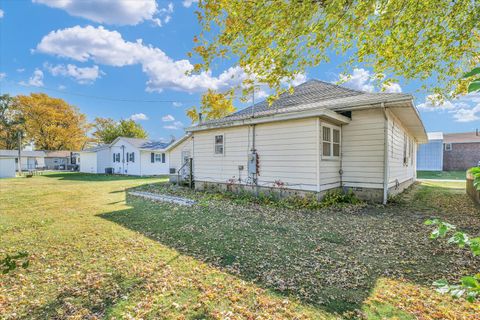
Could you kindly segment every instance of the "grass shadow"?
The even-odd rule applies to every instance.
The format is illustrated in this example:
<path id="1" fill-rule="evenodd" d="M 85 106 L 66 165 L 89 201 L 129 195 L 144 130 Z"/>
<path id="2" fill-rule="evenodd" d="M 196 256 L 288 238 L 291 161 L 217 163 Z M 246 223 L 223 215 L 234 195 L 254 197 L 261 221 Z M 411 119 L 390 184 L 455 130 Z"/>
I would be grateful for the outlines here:
<path id="1" fill-rule="evenodd" d="M 94 174 L 74 172 L 74 173 L 69 172 L 61 173 L 56 172 L 54 173 L 49 173 L 42 175 L 43 177 L 54 178 L 61 180 L 81 181 L 92 182 L 112 181 L 129 180 L 149 180 L 154 178 L 158 179 L 161 178 L 165 178 L 165 181 L 167 181 L 167 176 L 140 176 L 118 175 Z"/>
<path id="2" fill-rule="evenodd" d="M 127 195 L 127 203 L 131 209 L 101 214 L 103 218 L 140 233 L 180 252 L 208 263 L 241 278 L 284 295 L 297 297 L 303 302 L 331 312 L 341 313 L 361 308 L 363 302 L 371 293 L 377 280 L 382 277 L 401 278 L 420 285 L 429 285 L 440 277 L 454 282 L 463 275 L 476 273 L 480 265 L 470 260 L 467 252 L 441 242 L 433 242 L 428 239 L 429 229 L 422 223 L 433 214 L 456 223 L 466 223 L 465 216 L 458 216 L 459 211 L 439 211 L 434 200 L 431 204 L 432 191 L 424 191 L 420 185 L 413 192 L 412 200 L 385 206 L 370 205 L 354 211 L 331 209 L 314 212 L 310 211 L 281 209 L 247 204 L 238 205 L 234 201 L 195 194 L 199 203 L 193 207 L 151 202 Z M 470 221 L 479 222 L 478 210 L 469 216 Z M 415 196 L 420 191 L 426 193 L 420 197 Z"/>

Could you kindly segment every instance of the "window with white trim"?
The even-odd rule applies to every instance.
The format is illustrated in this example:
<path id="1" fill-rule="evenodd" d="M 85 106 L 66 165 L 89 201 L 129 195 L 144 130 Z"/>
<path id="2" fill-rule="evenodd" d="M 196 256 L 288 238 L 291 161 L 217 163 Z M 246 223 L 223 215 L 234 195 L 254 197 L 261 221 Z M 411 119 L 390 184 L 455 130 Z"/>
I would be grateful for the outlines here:
<path id="1" fill-rule="evenodd" d="M 446 143 L 445 146 L 445 151 L 451 151 L 452 149 L 452 144 L 450 143 Z"/>
<path id="2" fill-rule="evenodd" d="M 223 155 L 224 153 L 224 135 L 216 135 L 214 139 L 214 151 L 215 155 Z"/>
<path id="3" fill-rule="evenodd" d="M 158 153 L 156 153 L 155 156 L 155 162 L 162 162 L 162 154 Z"/>
<path id="4" fill-rule="evenodd" d="M 340 129 L 324 125 L 322 128 L 322 154 L 323 158 L 340 158 L 340 150 L 341 148 L 340 143 L 341 139 L 340 135 L 341 135 Z"/>

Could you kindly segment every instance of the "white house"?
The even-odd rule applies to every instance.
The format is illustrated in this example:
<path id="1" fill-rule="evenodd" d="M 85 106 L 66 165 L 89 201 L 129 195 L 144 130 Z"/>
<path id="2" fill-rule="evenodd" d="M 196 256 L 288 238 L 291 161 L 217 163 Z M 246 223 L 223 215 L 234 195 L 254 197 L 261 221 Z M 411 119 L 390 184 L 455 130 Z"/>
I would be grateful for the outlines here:
<path id="1" fill-rule="evenodd" d="M 110 167 L 110 150 L 109 145 L 100 145 L 86 149 L 79 152 L 79 171 L 85 173 L 105 173 L 106 168 Z"/>
<path id="2" fill-rule="evenodd" d="M 431 132 L 427 134 L 428 138 L 428 143 L 420 145 L 418 149 L 417 156 L 417 170 L 434 171 L 443 171 L 443 154 L 444 150 L 443 141 L 443 132 Z"/>
<path id="3" fill-rule="evenodd" d="M 314 192 L 321 196 L 327 191 L 336 188 L 351 189 L 361 197 L 376 201 L 386 202 L 388 196 L 399 193 L 416 180 L 416 155 L 417 145 L 428 141 L 424 127 L 413 104 L 413 96 L 401 93 L 367 93 L 316 80 L 311 80 L 296 87 L 293 94 L 285 93 L 270 106 L 265 101 L 237 112 L 222 119 L 209 121 L 187 128 L 191 136 L 191 154 L 193 158 L 193 172 L 196 188 L 202 188 L 210 184 L 227 186 L 240 185 L 253 189 L 268 190 L 279 188 L 296 193 Z"/>
<path id="4" fill-rule="evenodd" d="M 45 169 L 45 156 L 47 154 L 43 151 L 31 151 L 21 150 L 21 165 L 22 171 L 26 171 L 40 169 Z M 9 158 L 13 157 L 16 164 L 18 167 L 18 150 L 0 150 L 0 157 Z"/>
<path id="5" fill-rule="evenodd" d="M 111 173 L 142 176 L 147 175 L 163 175 L 169 173 L 169 164 L 167 152 L 168 143 L 143 139 L 119 137 L 110 144 L 99 146 L 80 151 L 80 171 L 88 173 Z"/>
<path id="6" fill-rule="evenodd" d="M 171 181 L 176 181 L 179 174 L 181 178 L 185 178 L 190 174 L 189 159 L 193 157 L 193 135 L 187 134 L 178 140 L 174 142 L 167 147 L 167 156 L 169 160 L 169 172 L 171 176 Z"/>
<path id="7" fill-rule="evenodd" d="M 11 156 L 0 156 L 0 178 L 11 178 L 16 176 L 16 164 L 15 157 Z"/>

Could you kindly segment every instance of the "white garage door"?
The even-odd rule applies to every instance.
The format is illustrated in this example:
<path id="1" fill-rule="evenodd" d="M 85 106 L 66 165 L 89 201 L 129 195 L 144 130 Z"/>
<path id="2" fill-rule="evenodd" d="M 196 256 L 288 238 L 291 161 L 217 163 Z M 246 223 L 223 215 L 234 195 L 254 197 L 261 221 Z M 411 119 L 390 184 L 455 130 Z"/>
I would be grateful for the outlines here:
<path id="1" fill-rule="evenodd" d="M 80 156 L 80 172 L 87 173 L 97 173 L 97 157 L 96 153 L 81 153 Z"/>

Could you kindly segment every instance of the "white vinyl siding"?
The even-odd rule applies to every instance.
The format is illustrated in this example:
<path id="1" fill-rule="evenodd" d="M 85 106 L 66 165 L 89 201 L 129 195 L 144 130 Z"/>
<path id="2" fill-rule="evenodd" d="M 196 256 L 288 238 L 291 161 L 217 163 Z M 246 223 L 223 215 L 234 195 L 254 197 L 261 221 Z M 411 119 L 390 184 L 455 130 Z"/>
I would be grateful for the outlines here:
<path id="1" fill-rule="evenodd" d="M 390 112 L 388 112 L 388 134 L 389 154 L 388 152 L 389 160 L 389 188 L 395 187 L 397 183 L 402 183 L 408 180 L 415 178 L 416 164 L 416 142 L 412 137 L 403 127 L 400 121 Z M 412 145 L 412 152 L 409 146 L 410 142 Z"/>
<path id="2" fill-rule="evenodd" d="M 192 154 L 192 147 L 193 145 L 192 140 L 194 140 L 190 137 L 184 141 L 175 146 L 169 151 L 168 155 L 170 162 L 170 168 L 174 168 L 176 173 L 178 171 L 183 164 L 183 158 L 182 154 L 190 153 L 190 157 Z"/>
<path id="3" fill-rule="evenodd" d="M 362 187 L 379 189 L 383 188 L 384 174 L 384 141 L 385 120 L 382 110 L 378 109 L 370 110 L 352 111 L 352 120 L 349 124 L 342 126 L 342 166 L 343 172 L 342 181 L 344 186 L 353 187 Z"/>
<path id="4" fill-rule="evenodd" d="M 272 186 L 275 180 L 280 180 L 288 187 L 294 189 L 316 191 L 317 187 L 317 155 L 316 118 L 303 119 L 269 123 L 256 126 L 256 149 L 258 153 L 260 166 L 259 171 L 258 182 L 260 186 Z M 231 141 L 228 138 L 227 145 Z"/>
<path id="5" fill-rule="evenodd" d="M 196 132 L 194 136 L 193 148 L 194 156 L 193 154 L 194 161 L 193 161 L 195 180 L 202 181 L 222 183 L 226 183 L 230 179 L 234 177 L 238 178 L 239 174 L 238 166 L 241 165 L 245 168 L 242 173 L 242 179 L 247 178 L 247 172 L 246 168 L 247 160 L 247 156 L 249 151 L 248 142 L 249 128 L 246 126 L 229 128 L 222 130 L 212 130 Z M 214 153 L 215 148 L 214 137 L 217 135 L 223 135 L 226 143 L 228 147 L 226 148 L 223 156 L 216 156 Z"/>

